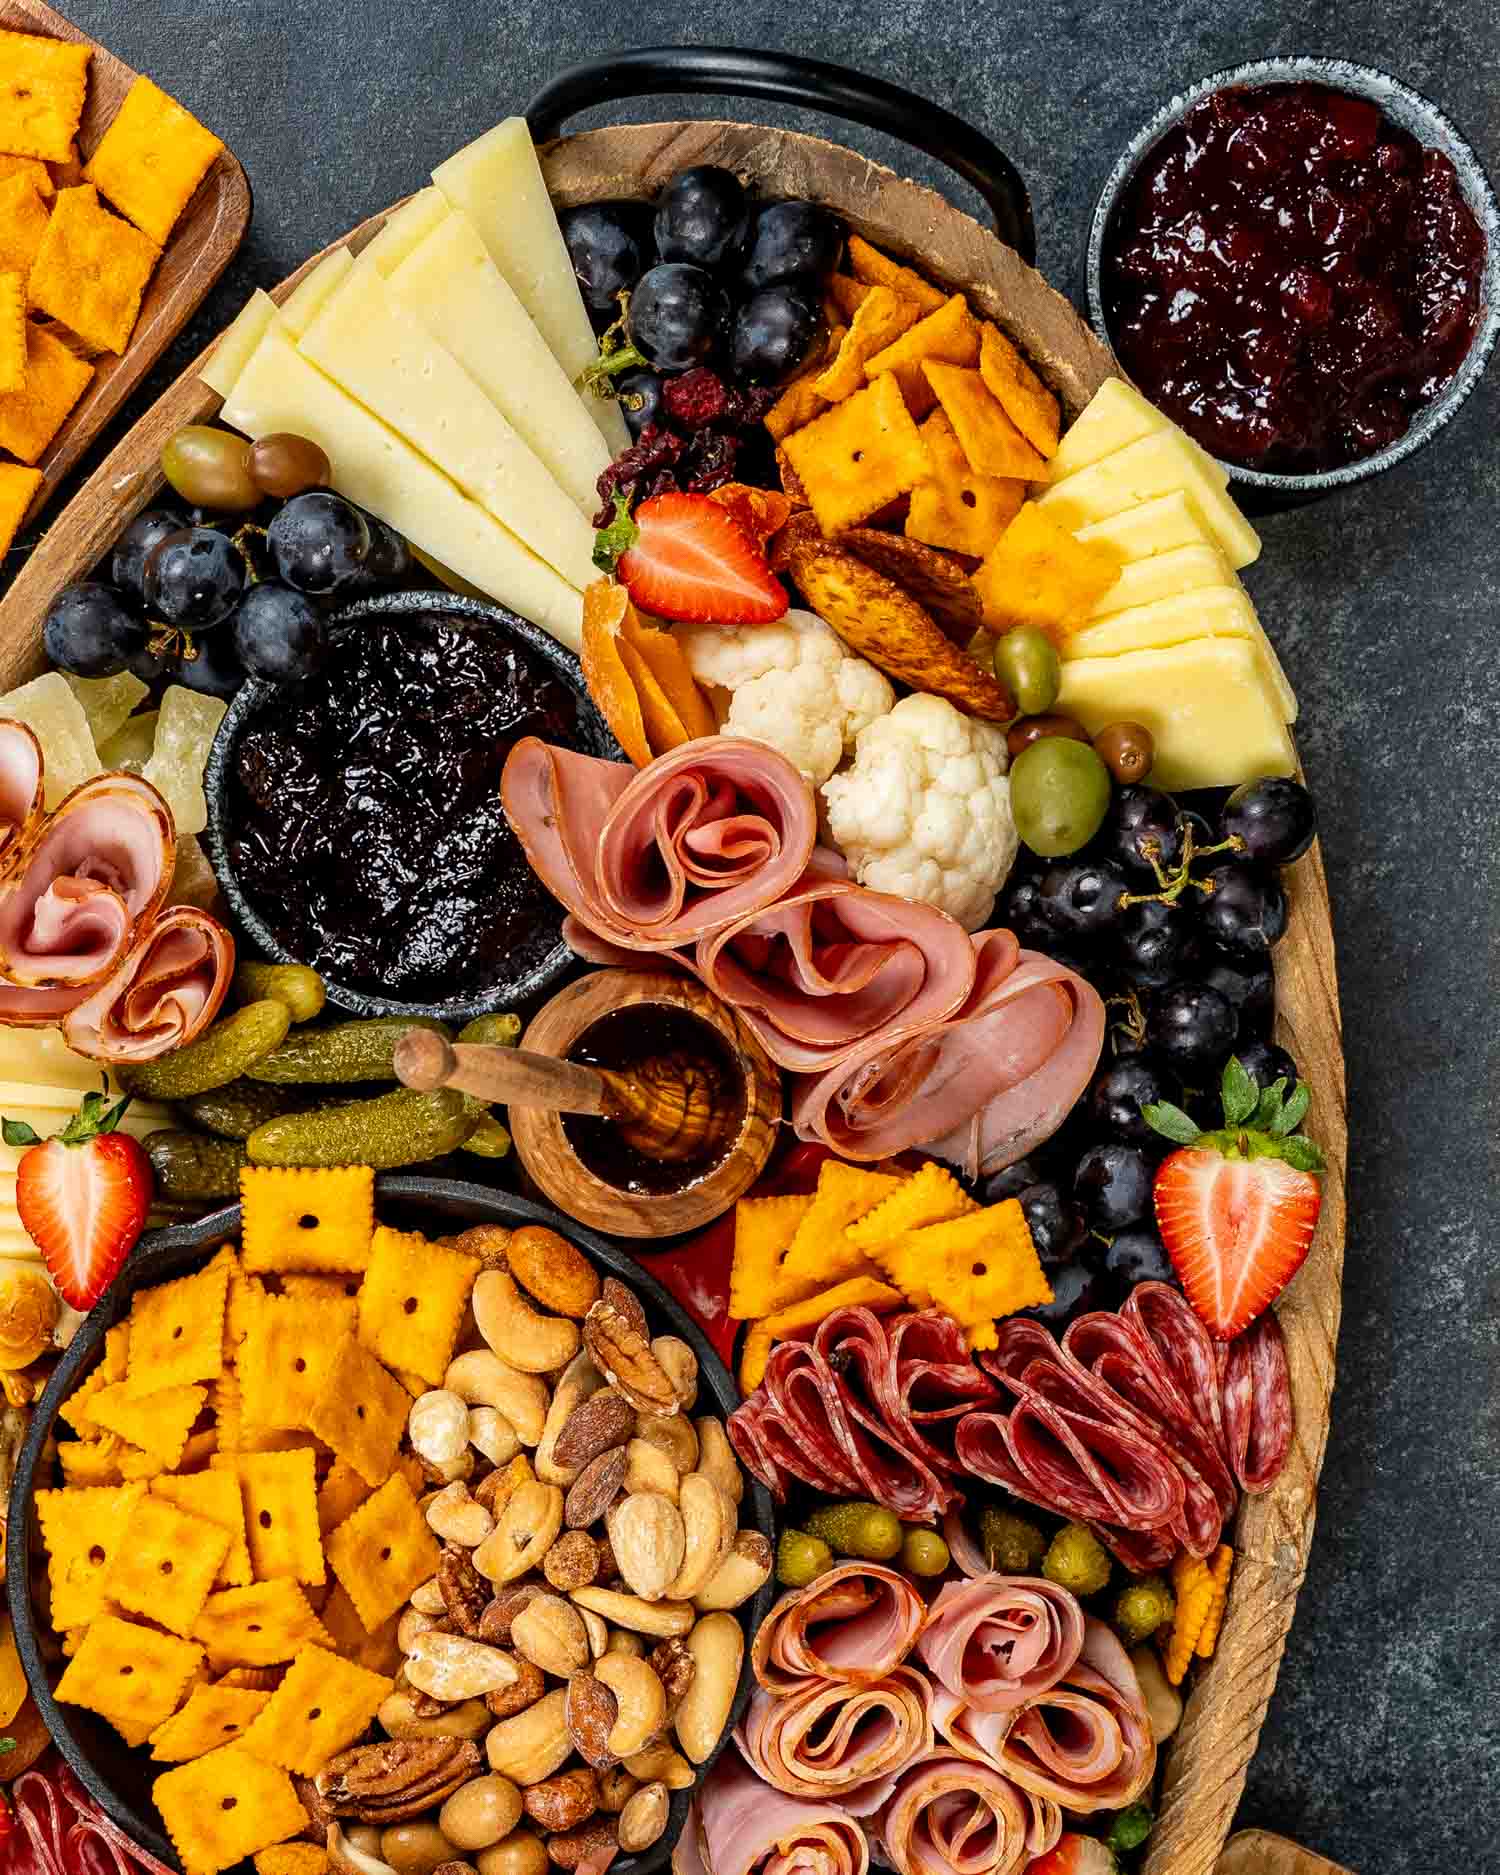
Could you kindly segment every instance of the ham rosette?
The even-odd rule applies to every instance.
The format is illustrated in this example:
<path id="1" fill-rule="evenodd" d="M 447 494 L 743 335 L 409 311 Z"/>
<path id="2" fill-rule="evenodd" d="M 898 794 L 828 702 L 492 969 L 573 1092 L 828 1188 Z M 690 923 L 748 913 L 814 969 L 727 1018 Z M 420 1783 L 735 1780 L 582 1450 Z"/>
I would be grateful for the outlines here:
<path id="1" fill-rule="evenodd" d="M 1121 1808 L 1133 1803 L 1149 1786 L 1155 1769 L 1156 1747 L 1137 1678 L 1122 1644 L 1104 1623 L 1086 1617 L 1082 1653 L 1061 1684 L 1016 1713 L 997 1754 L 1000 1767 L 1017 1785 L 1078 1815 Z"/>
<path id="2" fill-rule="evenodd" d="M 908 1579 L 878 1564 L 852 1561 L 832 1567 L 804 1589 L 789 1591 L 767 1613 L 755 1635 L 751 1663 L 760 1686 L 773 1693 L 795 1691 L 808 1678 L 864 1683 L 884 1678 L 904 1660 L 917 1640 L 927 1609 Z"/>
<path id="3" fill-rule="evenodd" d="M 228 991 L 234 967 L 234 946 L 230 935 L 212 915 L 194 906 L 178 905 L 164 910 L 114 975 L 62 1019 L 64 1038 L 76 1052 L 100 1061 L 127 1062 L 148 1060 L 193 1041 L 214 1019 Z M 0 997 L 0 1017 L 6 1012 Z"/>
<path id="4" fill-rule="evenodd" d="M 14 719 L 0 719 L 0 867 L 7 867 L 29 842 L 44 817 L 44 767 L 40 743 L 29 726 Z"/>
<path id="5" fill-rule="evenodd" d="M 731 1745 L 698 1790 L 672 1856 L 673 1875 L 867 1875 L 870 1853 L 864 1832 L 842 1805 L 799 1798 L 768 1787 L 752 1772 Z"/>
<path id="6" fill-rule="evenodd" d="M 916 1648 L 922 1660 L 946 1691 L 979 1713 L 1012 1712 L 1057 1685 L 1076 1663 L 1084 1643 L 1084 1615 L 1072 1593 L 1041 1578 L 994 1574 L 945 1585 L 933 1603 Z"/>
<path id="7" fill-rule="evenodd" d="M 1061 1834 L 1062 1818 L 1053 1806 L 1042 1812 L 1008 1778 L 994 1768 L 960 1756 L 936 1756 L 908 1771 L 881 1812 L 876 1831 L 888 1862 L 902 1875 L 1019 1875 L 1030 1859 L 1054 1847 Z"/>
<path id="8" fill-rule="evenodd" d="M 606 942 L 629 951 L 660 951 L 686 945 L 777 902 L 803 875 L 816 839 L 816 811 L 807 783 L 785 758 L 765 745 L 735 737 L 713 737 L 686 742 L 639 771 L 525 737 L 511 750 L 501 777 L 501 803 L 535 873 L 577 921 Z"/>
<path id="9" fill-rule="evenodd" d="M 734 1738 L 750 1767 L 775 1788 L 796 1796 L 834 1796 L 853 1815 L 866 1814 L 884 1800 L 892 1779 L 931 1753 L 935 1737 L 931 1711 L 931 1684 L 923 1674 L 909 1667 L 897 1667 L 879 1680 L 857 1684 L 819 1679 L 802 1680 L 789 1693 L 778 1695 L 756 1688 Z"/>

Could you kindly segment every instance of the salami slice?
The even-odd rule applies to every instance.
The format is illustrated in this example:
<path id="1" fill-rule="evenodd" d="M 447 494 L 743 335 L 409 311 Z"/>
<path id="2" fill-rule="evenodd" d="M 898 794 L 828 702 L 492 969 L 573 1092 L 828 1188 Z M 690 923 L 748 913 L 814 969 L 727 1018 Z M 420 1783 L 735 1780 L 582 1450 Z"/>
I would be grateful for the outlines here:
<path id="1" fill-rule="evenodd" d="M 1271 1487 L 1280 1472 L 1290 1451 L 1294 1429 L 1294 1417 L 1289 1370 L 1282 1331 L 1274 1313 L 1268 1310 L 1228 1347 L 1224 1368 L 1222 1402 L 1224 1430 L 1233 1472 L 1245 1491 L 1258 1495 Z"/>

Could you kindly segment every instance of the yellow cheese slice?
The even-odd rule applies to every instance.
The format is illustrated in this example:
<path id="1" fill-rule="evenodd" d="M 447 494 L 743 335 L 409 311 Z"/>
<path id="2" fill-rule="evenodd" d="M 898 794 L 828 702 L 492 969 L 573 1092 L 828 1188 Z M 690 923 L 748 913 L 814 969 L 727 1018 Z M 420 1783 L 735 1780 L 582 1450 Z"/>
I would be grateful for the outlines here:
<path id="1" fill-rule="evenodd" d="M 277 309 L 267 292 L 257 289 L 218 341 L 207 364 L 199 374 L 200 380 L 222 398 L 229 394 L 245 364 L 261 342 L 277 315 Z"/>
<path id="2" fill-rule="evenodd" d="M 1217 547 L 1209 543 L 1196 542 L 1140 560 L 1130 561 L 1122 567 L 1117 581 L 1100 599 L 1090 617 L 1099 619 L 1184 592 L 1212 586 L 1239 586 L 1237 576 Z"/>
<path id="3" fill-rule="evenodd" d="M 580 592 L 598 576 L 593 563 L 594 530 L 532 450 L 447 349 L 394 297 L 382 275 L 360 260 L 299 341 L 299 350 L 330 378 L 417 449 Z"/>
<path id="4" fill-rule="evenodd" d="M 449 213 L 386 277 L 390 291 L 452 355 L 525 441 L 583 513 L 590 518 L 599 506 L 596 483 L 611 457 L 603 435 L 511 287 L 495 267 L 467 215 Z"/>
<path id="5" fill-rule="evenodd" d="M 299 352 L 285 328 L 275 321 L 243 369 L 221 414 L 225 422 L 254 438 L 282 430 L 304 435 L 328 452 L 336 488 L 491 597 L 541 626 L 572 650 L 581 649 L 582 600 L 573 587 L 399 436 L 336 385 Z"/>
<path id="6" fill-rule="evenodd" d="M 1257 647 L 1284 721 L 1296 722 L 1297 699 L 1246 592 L 1237 584 L 1173 593 L 1082 628 L 1067 639 L 1063 655 L 1067 658 L 1097 658 L 1146 649 L 1161 649 L 1202 637 L 1245 638 Z M 1138 563 L 1149 567 L 1159 562 Z"/>
<path id="7" fill-rule="evenodd" d="M 101 1089 L 104 1066 L 72 1051 L 56 1028 L 25 1028 L 0 1026 L 0 1083 L 24 1083 L 30 1086 L 73 1090 L 75 1106 L 81 1093 Z M 117 1085 L 111 1076 L 110 1087 Z"/>
<path id="8" fill-rule="evenodd" d="M 1166 494 L 1074 531 L 1081 540 L 1099 540 L 1115 548 L 1129 563 L 1167 553 L 1189 545 L 1216 546 L 1213 538 L 1181 491 Z"/>
<path id="9" fill-rule="evenodd" d="M 1054 483 L 1150 434 L 1173 429 L 1182 436 L 1206 472 L 1222 488 L 1228 488 L 1229 475 L 1202 447 L 1171 423 L 1170 419 L 1125 379 L 1108 378 L 1059 443 L 1059 449 L 1048 464 L 1049 478 Z"/>
<path id="10" fill-rule="evenodd" d="M 1060 524 L 1074 531 L 1158 496 L 1180 490 L 1235 569 L 1251 564 L 1260 552 L 1259 539 L 1215 477 L 1205 470 L 1200 454 L 1182 433 L 1168 428 L 1142 438 L 1051 486 L 1038 502 Z"/>
<path id="11" fill-rule="evenodd" d="M 1200 638 L 1168 648 L 1132 651 L 1117 655 L 1064 662 L 1055 710 L 1078 719 L 1094 735 L 1108 723 L 1124 719 L 1139 722 L 1151 732 L 1156 746 L 1151 784 L 1168 790 L 1235 785 L 1260 776 L 1292 774 L 1296 765 L 1295 752 L 1258 647 L 1245 638 Z"/>
<path id="12" fill-rule="evenodd" d="M 347 277 L 354 264 L 354 258 L 347 248 L 340 247 L 328 254 L 304 279 L 281 306 L 282 323 L 299 339 L 314 322 L 324 306 Z"/>
<path id="13" fill-rule="evenodd" d="M 447 199 L 438 187 L 430 185 L 410 198 L 391 213 L 382 228 L 362 251 L 361 258 L 368 261 L 387 277 L 452 212 Z"/>

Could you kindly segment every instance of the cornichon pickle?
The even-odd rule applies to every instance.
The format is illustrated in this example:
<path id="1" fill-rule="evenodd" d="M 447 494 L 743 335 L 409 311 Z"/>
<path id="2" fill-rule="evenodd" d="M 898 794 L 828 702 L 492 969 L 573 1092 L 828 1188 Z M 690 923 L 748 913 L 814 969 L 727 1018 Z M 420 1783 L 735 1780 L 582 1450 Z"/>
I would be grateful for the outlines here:
<path id="1" fill-rule="evenodd" d="M 286 1004 L 292 1022 L 298 1024 L 310 1021 L 321 1013 L 326 999 L 325 985 L 318 973 L 308 966 L 242 961 L 235 967 L 234 992 L 245 1002 L 273 999 Z"/>
<path id="2" fill-rule="evenodd" d="M 252 1079 L 281 1084 L 394 1081 L 393 1053 L 398 1040 L 411 1027 L 429 1028 L 452 1040 L 450 1028 L 432 1019 L 394 1016 L 340 1023 L 317 1029 L 300 1031 L 255 1064 Z"/>
<path id="3" fill-rule="evenodd" d="M 225 1138 L 243 1141 L 259 1125 L 282 1114 L 315 1104 L 310 1089 L 283 1087 L 241 1078 L 224 1086 L 187 1097 L 175 1103 L 181 1116 L 195 1127 Z"/>
<path id="4" fill-rule="evenodd" d="M 832 1566 L 832 1553 L 827 1543 L 803 1531 L 787 1528 L 781 1535 L 777 1551 L 776 1577 L 785 1587 L 798 1588 L 806 1586 Z"/>
<path id="5" fill-rule="evenodd" d="M 949 1547 L 943 1537 L 935 1530 L 913 1526 L 905 1531 L 900 1558 L 902 1565 L 913 1574 L 925 1577 L 942 1575 L 949 1565 L 950 1557 Z"/>
<path id="6" fill-rule="evenodd" d="M 162 1130 L 147 1134 L 143 1145 L 153 1168 L 158 1194 L 169 1200 L 198 1200 L 235 1197 L 239 1190 L 239 1172 L 247 1162 L 245 1147 L 241 1142 L 184 1131 Z"/>
<path id="7" fill-rule="evenodd" d="M 459 1148 L 475 1129 L 480 1117 L 460 1093 L 447 1088 L 425 1094 L 402 1088 L 372 1099 L 309 1112 L 293 1113 L 267 1121 L 252 1133 L 245 1145 L 252 1164 L 327 1166 L 361 1164 L 387 1169 L 438 1157 Z"/>
<path id="8" fill-rule="evenodd" d="M 888 1561 L 900 1551 L 903 1539 L 902 1526 L 893 1512 L 871 1502 L 854 1500 L 823 1505 L 804 1518 L 803 1528 L 829 1545 L 835 1552 L 865 1560 Z"/>
<path id="9" fill-rule="evenodd" d="M 1045 1578 L 1081 1597 L 1097 1592 L 1107 1585 L 1111 1572 L 1109 1556 L 1086 1525 L 1069 1522 L 1055 1535 L 1043 1560 L 1041 1572 Z"/>
<path id="10" fill-rule="evenodd" d="M 459 1043 L 517 1046 L 522 1025 L 519 1015 L 512 1013 L 497 1013 L 474 1018 L 461 1029 L 457 1037 Z"/>
<path id="11" fill-rule="evenodd" d="M 487 1111 L 483 1111 L 475 1129 L 463 1143 L 462 1150 L 483 1157 L 496 1159 L 506 1157 L 511 1149 L 511 1136 L 505 1126 Z"/>
<path id="12" fill-rule="evenodd" d="M 979 1517 L 981 1542 L 991 1569 L 1008 1574 L 1034 1574 L 1047 1550 L 1047 1539 L 1036 1524 L 1016 1513 L 994 1504 L 984 1504 Z"/>
<path id="13" fill-rule="evenodd" d="M 122 1065 L 118 1074 L 123 1086 L 133 1094 L 156 1100 L 179 1100 L 230 1084 L 279 1047 L 290 1027 L 290 1016 L 285 1003 L 269 999 L 247 1005 L 217 1022 L 191 1044 L 151 1061 Z"/>
<path id="14" fill-rule="evenodd" d="M 1175 1597 L 1166 1579 L 1159 1573 L 1132 1580 L 1121 1592 L 1115 1604 L 1115 1627 L 1130 1648 L 1145 1641 L 1174 1616 Z"/>

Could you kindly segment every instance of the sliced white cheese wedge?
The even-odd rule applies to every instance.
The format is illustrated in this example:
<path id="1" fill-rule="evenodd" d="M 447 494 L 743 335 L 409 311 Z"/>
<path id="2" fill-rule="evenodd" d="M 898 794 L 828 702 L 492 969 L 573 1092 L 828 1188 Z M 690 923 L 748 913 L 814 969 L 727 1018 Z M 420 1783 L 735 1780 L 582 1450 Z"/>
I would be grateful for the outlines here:
<path id="1" fill-rule="evenodd" d="M 574 501 L 563 491 L 542 462 L 447 349 L 400 303 L 378 271 L 361 259 L 300 340 L 298 349 L 329 377 L 416 448 L 581 592 L 598 574 L 592 562 L 594 532 Z"/>
<path id="2" fill-rule="evenodd" d="M 1205 586 L 1239 586 L 1238 578 L 1218 548 L 1210 543 L 1196 542 L 1141 560 L 1129 561 L 1122 567 L 1116 583 L 1101 598 L 1090 617 L 1098 619 Z"/>
<path id="3" fill-rule="evenodd" d="M 575 385 L 599 349 L 524 118 L 511 116 L 435 169 L 432 179 L 452 206 L 468 214 L 495 264 L 519 297 L 566 375 Z M 614 401 L 597 400 L 593 415 L 613 455 L 629 445 L 623 419 Z"/>
<path id="4" fill-rule="evenodd" d="M 448 213 L 386 277 L 391 292 L 454 357 L 536 454 L 581 511 L 590 518 L 599 505 L 595 483 L 611 457 L 601 432 L 510 285 L 494 265 L 467 215 Z"/>
<path id="5" fill-rule="evenodd" d="M 1051 486 L 1038 502 L 1055 521 L 1073 531 L 1164 494 L 1181 491 L 1236 570 L 1253 562 L 1260 552 L 1260 541 L 1216 478 L 1205 470 L 1200 454 L 1180 432 L 1169 429 L 1149 434 Z"/>
<path id="6" fill-rule="evenodd" d="M 1151 784 L 1169 790 L 1233 785 L 1259 776 L 1292 774 L 1296 767 L 1295 752 L 1257 644 L 1243 638 L 1199 638 L 1176 646 L 1064 662 L 1055 710 L 1078 719 L 1094 735 L 1110 721 L 1138 721 L 1150 731 L 1156 744 Z"/>
<path id="7" fill-rule="evenodd" d="M 1202 637 L 1245 638 L 1257 647 L 1284 721 L 1292 724 L 1297 718 L 1297 699 L 1246 592 L 1237 584 L 1209 586 L 1164 596 L 1089 625 L 1068 637 L 1064 652 L 1065 659 L 1107 657 L 1144 649 L 1161 649 Z"/>
<path id="8" fill-rule="evenodd" d="M 447 197 L 434 185 L 430 185 L 409 198 L 390 214 L 382 228 L 362 251 L 361 258 L 367 260 L 383 274 L 388 276 L 452 212 Z"/>
<path id="9" fill-rule="evenodd" d="M 1214 539 L 1180 491 L 1164 495 L 1074 531 L 1081 540 L 1102 540 L 1123 555 L 1127 563 L 1166 553 L 1193 544 L 1216 546 Z"/>
<path id="10" fill-rule="evenodd" d="M 1182 436 L 1208 476 L 1227 489 L 1229 475 L 1200 445 L 1171 423 L 1169 418 L 1123 378 L 1106 379 L 1084 410 L 1062 438 L 1058 449 L 1048 464 L 1050 482 L 1054 483 L 1150 434 L 1172 429 Z"/>
<path id="11" fill-rule="evenodd" d="M 307 331 L 332 295 L 342 284 L 354 266 L 354 258 L 347 248 L 337 248 L 325 256 L 294 290 L 281 307 L 281 318 L 287 329 L 299 338 Z"/>
<path id="12" fill-rule="evenodd" d="M 278 315 L 278 309 L 267 293 L 257 288 L 217 343 L 207 364 L 199 374 L 200 380 L 221 397 L 226 397 L 232 389 L 241 371 Z"/>
<path id="13" fill-rule="evenodd" d="M 245 366 L 222 410 L 223 420 L 254 439 L 279 430 L 306 435 L 330 455 L 335 487 L 486 594 L 539 625 L 575 652 L 581 645 L 582 598 L 573 587 L 405 441 L 340 388 L 298 351 L 289 333 L 275 320 Z"/>

